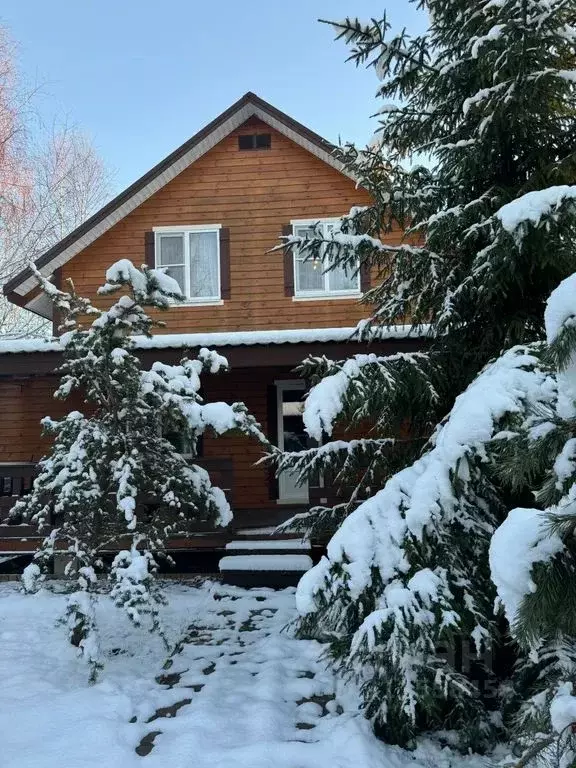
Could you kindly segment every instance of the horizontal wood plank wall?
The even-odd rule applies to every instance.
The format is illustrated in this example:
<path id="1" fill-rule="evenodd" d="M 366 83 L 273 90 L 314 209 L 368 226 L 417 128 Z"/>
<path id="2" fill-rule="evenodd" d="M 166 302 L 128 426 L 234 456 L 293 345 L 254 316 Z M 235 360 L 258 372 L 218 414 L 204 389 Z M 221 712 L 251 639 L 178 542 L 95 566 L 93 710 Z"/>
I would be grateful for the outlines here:
<path id="1" fill-rule="evenodd" d="M 207 437 L 204 441 L 204 457 L 232 457 L 234 476 L 234 505 L 239 509 L 258 509 L 275 507 L 277 502 L 269 496 L 268 469 L 263 465 L 255 466 L 256 462 L 263 456 L 263 449 L 257 441 L 240 435 L 232 437 Z M 267 422 L 267 387 L 276 381 L 296 378 L 290 370 L 285 368 L 264 368 L 260 369 L 234 369 L 228 374 L 203 378 L 203 389 L 207 403 L 222 400 L 229 403 L 239 400 L 243 401 L 249 410 L 259 422 L 266 434 L 270 434 Z"/>
<path id="2" fill-rule="evenodd" d="M 162 315 L 167 324 L 164 332 L 228 331 L 277 328 L 352 326 L 368 313 L 355 299 L 316 300 L 295 302 L 284 294 L 283 257 L 282 252 L 266 253 L 277 244 L 283 226 L 292 219 L 337 216 L 346 213 L 352 205 L 369 203 L 369 196 L 349 179 L 258 120 L 251 119 L 83 251 L 63 268 L 63 278 L 72 277 L 79 293 L 93 297 L 103 281 L 106 268 L 119 258 L 130 258 L 136 265 L 144 262 L 144 233 L 156 226 L 218 223 L 230 228 L 231 298 L 221 306 L 195 307 L 177 307 Z M 256 131 L 272 133 L 272 147 L 268 150 L 239 152 L 237 135 Z M 108 302 L 100 299 L 96 302 L 103 306 Z"/>
<path id="3" fill-rule="evenodd" d="M 47 415 L 57 418 L 74 409 L 84 410 L 80 397 L 72 397 L 66 401 L 54 400 L 53 394 L 58 382 L 57 377 L 45 377 L 18 382 L 0 381 L 0 462 L 37 462 L 49 450 L 50 440 L 41 437 L 40 420 Z M 223 457 L 232 458 L 234 477 L 234 505 L 239 508 L 264 508 L 276 505 L 269 497 L 268 474 L 266 467 L 253 466 L 264 453 L 258 442 L 240 435 L 219 437 L 207 435 L 204 441 L 204 458 Z M 203 389 L 206 402 L 223 401 L 231 403 L 237 400 L 242 400 L 267 432 L 267 387 L 276 380 L 295 378 L 287 368 L 236 369 L 229 373 L 203 377 Z"/>
<path id="4" fill-rule="evenodd" d="M 50 447 L 50 440 L 41 436 L 41 419 L 47 416 L 58 418 L 75 409 L 82 409 L 81 397 L 72 396 L 66 401 L 55 400 L 53 394 L 60 380 L 54 376 L 45 377 L 12 381 L 4 380 L 0 381 L 0 462 L 19 462 L 38 461 Z"/>

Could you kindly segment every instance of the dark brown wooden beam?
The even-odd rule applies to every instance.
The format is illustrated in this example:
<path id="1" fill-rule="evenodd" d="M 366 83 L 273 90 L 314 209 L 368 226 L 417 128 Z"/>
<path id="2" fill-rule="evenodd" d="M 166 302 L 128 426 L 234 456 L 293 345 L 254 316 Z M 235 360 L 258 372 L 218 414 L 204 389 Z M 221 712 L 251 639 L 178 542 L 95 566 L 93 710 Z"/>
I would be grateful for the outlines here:
<path id="1" fill-rule="evenodd" d="M 371 352 L 377 354 L 384 355 L 402 352 L 416 351 L 425 347 L 426 341 L 418 338 L 376 341 L 368 343 L 342 342 L 256 345 L 250 346 L 220 346 L 214 348 L 221 354 L 226 357 L 232 369 L 242 368 L 295 367 L 307 356 L 322 355 L 335 360 L 348 358 L 356 354 Z M 61 352 L 52 351 L 44 352 L 6 353 L 0 355 L 0 378 L 17 378 L 53 374 L 56 368 L 61 365 L 63 357 Z M 148 369 L 155 360 L 173 365 L 178 362 L 187 354 L 194 357 L 199 349 L 171 348 L 167 349 L 137 350 L 144 367 Z"/>

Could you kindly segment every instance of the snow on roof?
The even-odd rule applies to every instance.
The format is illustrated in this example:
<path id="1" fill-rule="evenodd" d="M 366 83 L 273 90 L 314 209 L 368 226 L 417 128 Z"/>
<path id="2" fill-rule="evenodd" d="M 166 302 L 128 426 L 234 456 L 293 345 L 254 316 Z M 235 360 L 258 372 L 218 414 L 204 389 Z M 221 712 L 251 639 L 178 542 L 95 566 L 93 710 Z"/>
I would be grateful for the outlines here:
<path id="1" fill-rule="evenodd" d="M 317 343 L 357 341 L 357 337 L 353 338 L 356 327 L 342 327 L 340 328 L 316 328 L 246 331 L 172 334 L 157 334 L 149 338 L 141 336 L 134 337 L 136 349 L 192 348 L 201 347 L 243 346 L 278 344 Z M 0 354 L 10 354 L 40 352 L 62 352 L 63 346 L 59 340 L 38 337 L 20 339 L 0 337 Z M 423 326 L 417 329 L 410 325 L 399 325 L 379 330 L 372 335 L 377 340 L 403 339 L 410 337 L 422 337 L 427 335 L 429 327 Z"/>

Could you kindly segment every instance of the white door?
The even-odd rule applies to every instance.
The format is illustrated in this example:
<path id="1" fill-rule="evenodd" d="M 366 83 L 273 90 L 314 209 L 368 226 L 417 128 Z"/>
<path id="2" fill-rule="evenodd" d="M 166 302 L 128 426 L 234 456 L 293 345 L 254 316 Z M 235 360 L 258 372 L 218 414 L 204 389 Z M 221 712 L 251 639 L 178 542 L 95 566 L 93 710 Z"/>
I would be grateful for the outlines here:
<path id="1" fill-rule="evenodd" d="M 281 450 L 290 451 L 301 451 L 309 447 L 309 439 L 305 431 L 302 415 L 304 406 L 303 399 L 306 390 L 303 382 L 299 381 L 276 382 L 277 390 L 278 437 L 278 445 Z M 284 472 L 279 476 L 279 501 L 285 503 L 294 503 L 307 504 L 309 500 L 308 481 L 298 486 L 294 473 Z"/>

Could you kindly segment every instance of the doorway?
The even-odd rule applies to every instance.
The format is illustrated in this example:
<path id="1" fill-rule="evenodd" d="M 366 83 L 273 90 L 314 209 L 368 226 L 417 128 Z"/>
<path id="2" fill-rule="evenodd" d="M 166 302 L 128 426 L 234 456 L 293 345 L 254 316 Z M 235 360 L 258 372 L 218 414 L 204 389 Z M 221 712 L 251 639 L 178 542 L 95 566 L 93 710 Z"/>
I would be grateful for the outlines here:
<path id="1" fill-rule="evenodd" d="M 311 447 L 311 442 L 304 428 L 303 416 L 304 404 L 303 400 L 306 390 L 303 380 L 291 380 L 289 381 L 277 381 L 278 447 L 284 451 L 301 451 Z M 309 500 L 309 489 L 308 482 L 298 485 L 295 473 L 285 471 L 278 478 L 279 503 L 307 504 Z"/>

